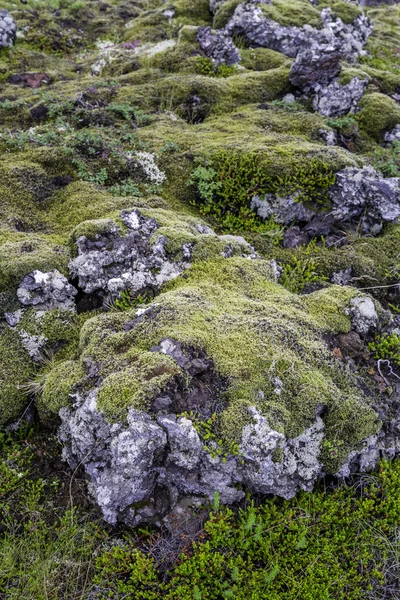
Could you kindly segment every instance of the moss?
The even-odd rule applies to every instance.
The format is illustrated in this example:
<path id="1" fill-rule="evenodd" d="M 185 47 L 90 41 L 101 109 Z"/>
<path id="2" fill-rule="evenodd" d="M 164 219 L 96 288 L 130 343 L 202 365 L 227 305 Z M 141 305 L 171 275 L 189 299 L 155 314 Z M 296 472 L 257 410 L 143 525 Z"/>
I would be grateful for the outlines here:
<path id="1" fill-rule="evenodd" d="M 39 411 L 43 413 L 43 409 L 57 415 L 60 408 L 68 406 L 71 402 L 71 396 L 74 391 L 76 384 L 84 377 L 85 373 L 81 364 L 77 361 L 69 360 L 56 365 L 46 377 L 41 396 L 36 402 Z M 44 415 L 41 415 L 42 421 Z"/>
<path id="2" fill-rule="evenodd" d="M 317 407 L 322 404 L 336 414 L 342 406 L 344 415 L 336 429 L 333 423 L 327 426 L 327 440 L 341 442 L 344 453 L 355 447 L 363 437 L 376 431 L 377 425 L 374 412 L 358 387 L 354 376 L 333 359 L 323 340 L 325 334 L 349 331 L 349 318 L 344 314 L 352 298 L 361 293 L 352 289 L 333 287 L 302 297 L 292 294 L 273 281 L 272 267 L 265 261 L 232 258 L 211 260 L 197 263 L 181 277 L 169 283 L 140 322 L 129 332 L 124 332 L 122 325 L 136 314 L 107 314 L 87 321 L 81 330 L 80 345 L 80 359 L 95 364 L 103 381 L 98 397 L 99 405 L 110 420 L 121 419 L 130 405 L 148 410 L 150 398 L 180 373 L 175 362 L 149 350 L 167 337 L 180 341 L 183 345 L 203 350 L 213 360 L 215 369 L 228 383 L 223 398 L 225 408 L 221 417 L 223 439 L 227 445 L 237 441 L 244 423 L 250 421 L 247 406 L 256 406 L 268 419 L 270 425 L 290 436 L 297 435 L 314 421 Z M 283 382 L 280 395 L 274 392 L 276 376 Z M 354 423 L 355 414 L 360 425 L 358 430 Z M 347 414 L 351 414 L 352 422 L 346 423 Z"/>
<path id="3" fill-rule="evenodd" d="M 284 26 L 294 26 L 301 27 L 307 24 L 318 28 L 322 26 L 322 24 L 319 11 L 307 0 L 292 0 L 288 3 L 287 0 L 272 0 L 271 4 L 263 3 L 259 5 L 264 16 L 277 22 Z"/>
<path id="4" fill-rule="evenodd" d="M 379 93 L 371 93 L 364 96 L 359 103 L 361 109 L 358 114 L 358 118 L 361 128 L 373 138 L 379 142 L 383 137 L 384 132 L 393 129 L 396 125 L 400 124 L 400 108 L 394 99 Z"/>
<path id="5" fill-rule="evenodd" d="M 350 317 L 346 315 L 345 310 L 350 304 L 350 300 L 358 296 L 359 294 L 356 289 L 349 287 L 332 286 L 313 293 L 304 297 L 304 301 L 314 318 L 329 331 L 339 333 L 348 333 L 351 328 L 351 324 Z"/>
<path id="6" fill-rule="evenodd" d="M 17 327 L 17 332 L 26 331 L 29 335 L 38 336 L 42 335 L 46 340 L 46 348 L 53 356 L 53 361 L 57 363 L 63 360 L 74 359 L 78 356 L 78 349 L 80 330 L 85 321 L 90 317 L 89 313 L 78 314 L 71 311 L 65 311 L 57 309 L 37 313 L 34 309 L 28 309 L 24 311 L 23 317 Z"/>
<path id="7" fill-rule="evenodd" d="M 359 16 L 363 14 L 362 8 L 356 4 L 347 1 L 341 0 L 319 0 L 318 5 L 318 9 L 322 9 L 326 7 L 330 7 L 332 11 L 333 15 L 337 16 L 346 24 L 350 24 L 354 22 Z"/>
<path id="8" fill-rule="evenodd" d="M 130 352 L 129 358 L 130 366 L 106 377 L 100 387 L 97 397 L 97 406 L 110 421 L 117 421 L 125 418 L 129 407 L 141 410 L 149 410 L 152 400 L 175 378 L 181 375 L 181 370 L 173 359 L 163 354 L 156 352 L 148 352 L 140 353 Z"/>
<path id="9" fill-rule="evenodd" d="M 247 69 L 258 71 L 264 71 L 290 65 L 292 61 L 282 54 L 273 50 L 266 48 L 252 48 L 250 49 L 241 49 L 240 53 L 241 55 L 241 65 Z"/>
<path id="10" fill-rule="evenodd" d="M 39 236 L 19 234 L 9 235 L 5 236 L 0 234 L 0 291 L 15 290 L 25 275 L 37 269 L 46 272 L 53 269 L 57 269 L 64 274 L 68 273 L 67 265 L 69 258 L 69 252 L 65 246 L 46 240 Z M 8 237 L 11 241 L 6 241 Z"/>
<path id="11" fill-rule="evenodd" d="M 209 8 L 209 0 L 198 0 L 194 2 L 191 0 L 177 0 L 172 4 L 175 10 L 174 19 L 178 21 L 179 25 L 188 25 L 195 26 L 210 25 L 212 21 L 212 17 Z"/>
<path id="12" fill-rule="evenodd" d="M 213 26 L 214 29 L 222 29 L 227 23 L 230 18 L 234 13 L 237 6 L 242 3 L 242 0 L 227 0 L 221 3 L 214 15 Z"/>
<path id="13" fill-rule="evenodd" d="M 1 358 L 0 365 L 0 427 L 20 417 L 28 401 L 27 393 L 20 387 L 26 384 L 33 371 L 33 363 L 28 353 L 22 345 L 16 332 L 7 327 L 0 324 L 0 354 Z"/>

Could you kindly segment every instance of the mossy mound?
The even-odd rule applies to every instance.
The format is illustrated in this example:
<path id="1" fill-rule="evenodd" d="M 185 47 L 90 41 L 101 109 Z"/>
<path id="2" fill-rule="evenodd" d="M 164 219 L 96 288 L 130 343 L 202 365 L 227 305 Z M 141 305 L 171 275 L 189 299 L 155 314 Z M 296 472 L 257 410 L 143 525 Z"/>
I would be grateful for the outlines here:
<path id="1" fill-rule="evenodd" d="M 376 93 L 372 93 L 366 95 L 360 102 L 361 111 L 358 115 L 359 122 L 364 131 L 376 140 L 379 141 L 383 139 L 383 134 L 392 129 L 400 123 L 400 108 L 395 100 L 382 94 Z"/>
<path id="2" fill-rule="evenodd" d="M 318 408 L 323 406 L 326 411 L 326 440 L 339 449 L 337 460 L 328 467 L 334 469 L 365 438 L 380 427 L 369 401 L 359 388 L 353 375 L 335 360 L 323 340 L 325 335 L 348 332 L 352 325 L 345 311 L 351 300 L 361 294 L 352 288 L 333 287 L 301 298 L 288 292 L 275 282 L 271 266 L 264 261 L 233 258 L 198 263 L 183 276 L 168 284 L 168 290 L 161 294 L 132 326 L 125 325 L 135 319 L 135 312 L 120 314 L 111 313 L 89 320 L 82 328 L 80 339 L 80 361 L 83 366 L 91 364 L 99 382 L 98 406 L 112 422 L 122 420 L 129 406 L 150 411 L 153 398 L 178 378 L 184 386 L 177 362 L 154 350 L 166 337 L 179 342 L 185 347 L 203 351 L 213 362 L 215 370 L 228 384 L 222 396 L 221 435 L 226 445 L 239 441 L 243 426 L 249 421 L 248 406 L 255 406 L 268 420 L 270 426 L 294 438 L 314 422 Z M 88 377 L 77 377 L 75 384 L 87 389 Z"/>

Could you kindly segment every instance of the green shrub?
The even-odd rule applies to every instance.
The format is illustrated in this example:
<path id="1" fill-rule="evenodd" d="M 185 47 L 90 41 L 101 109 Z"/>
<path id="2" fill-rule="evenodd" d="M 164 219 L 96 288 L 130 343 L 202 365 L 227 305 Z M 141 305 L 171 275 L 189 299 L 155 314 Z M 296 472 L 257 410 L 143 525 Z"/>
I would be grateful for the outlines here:
<path id="1" fill-rule="evenodd" d="M 198 194 L 198 203 L 201 213 L 210 217 L 218 223 L 224 231 L 245 230 L 262 232 L 263 221 L 250 210 L 251 199 L 255 195 L 262 197 L 266 194 L 273 193 L 281 196 L 295 194 L 298 201 L 312 202 L 324 205 L 327 201 L 327 190 L 334 183 L 335 177 L 325 164 L 315 159 L 305 164 L 300 163 L 294 164 L 290 173 L 280 176 L 274 172 L 272 164 L 259 153 L 245 153 L 222 150 L 215 154 L 206 166 L 200 165 L 193 171 L 189 184 L 195 186 Z"/>
<path id="2" fill-rule="evenodd" d="M 388 360 L 394 363 L 395 365 L 400 366 L 400 337 L 394 333 L 387 334 L 375 335 L 375 340 L 369 343 L 369 349 L 373 354 L 376 360 Z"/>
<path id="3" fill-rule="evenodd" d="M 161 538 L 147 535 L 149 556 L 138 552 L 134 539 L 103 553 L 96 561 L 97 572 L 95 582 L 104 593 L 100 593 L 100 599 L 120 597 L 124 594 L 132 600 L 151 600 L 162 597 L 168 600 L 219 599 L 252 600 L 360 600 L 369 597 L 383 597 L 384 590 L 397 585 L 400 554 L 397 538 L 400 524 L 400 504 L 398 493 L 400 482 L 400 462 L 382 464 L 379 473 L 351 487 L 341 487 L 329 492 L 300 493 L 294 500 L 286 501 L 275 498 L 264 501 L 258 506 L 251 502 L 237 513 L 228 508 L 220 508 L 218 496 L 214 499 L 213 508 L 201 534 L 201 540 L 197 541 L 182 554 L 177 564 L 162 577 L 157 571 L 152 552 Z M 172 549 L 173 536 L 165 546 L 165 553 Z M 179 540 L 179 529 L 175 536 Z"/>

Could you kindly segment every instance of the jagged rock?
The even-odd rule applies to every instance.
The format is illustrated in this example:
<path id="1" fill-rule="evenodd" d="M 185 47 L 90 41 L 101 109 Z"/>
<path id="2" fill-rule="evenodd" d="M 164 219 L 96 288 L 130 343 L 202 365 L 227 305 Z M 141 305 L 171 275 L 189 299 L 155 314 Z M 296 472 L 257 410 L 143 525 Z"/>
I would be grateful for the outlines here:
<path id="1" fill-rule="evenodd" d="M 388 178 L 384 179 L 371 167 L 365 167 L 361 169 L 353 167 L 349 167 L 337 173 L 335 184 L 329 189 L 329 197 L 333 204 L 332 215 L 339 222 L 355 220 L 360 220 L 363 230 L 368 233 L 377 234 L 381 229 L 384 222 L 396 222 L 400 216 L 400 199 L 399 178 Z"/>
<path id="2" fill-rule="evenodd" d="M 396 125 L 396 127 L 390 131 L 385 133 L 384 138 L 384 142 L 390 145 L 394 143 L 395 142 L 400 142 L 400 125 Z"/>
<path id="3" fill-rule="evenodd" d="M 269 427 L 267 420 L 251 406 L 250 411 L 255 422 L 244 427 L 240 449 L 245 461 L 244 479 L 246 486 L 255 491 L 267 494 L 272 493 L 288 499 L 294 496 L 297 489 L 311 490 L 316 478 L 323 473 L 322 465 L 319 460 L 321 450 L 320 446 L 324 438 L 324 422 L 318 415 L 314 424 L 298 437 L 288 441 L 285 436 Z M 273 458 L 277 450 L 280 454 L 279 461 Z"/>
<path id="4" fill-rule="evenodd" d="M 129 232 L 121 235 L 115 223 L 106 223 L 103 231 L 98 233 L 91 239 L 83 235 L 76 240 L 78 256 L 70 261 L 69 266 L 72 277 L 78 278 L 79 286 L 86 294 L 96 293 L 103 297 L 109 296 L 116 297 L 122 291 L 128 289 L 136 293 L 148 290 L 158 291 L 165 282 L 178 276 L 191 265 L 193 248 L 197 240 L 202 236 L 212 236 L 220 242 L 221 255 L 229 256 L 240 248 L 249 257 L 256 257 L 253 248 L 242 238 L 230 236 L 216 236 L 211 229 L 198 223 L 194 224 L 192 233 L 187 223 L 187 242 L 181 241 L 179 254 L 175 250 L 175 256 L 168 251 L 168 237 L 164 235 L 154 236 L 160 227 L 154 218 L 145 216 L 137 209 L 130 211 L 124 210 L 120 215 Z M 176 258 L 177 253 L 180 257 Z"/>
<path id="5" fill-rule="evenodd" d="M 332 79 L 338 75 L 341 69 L 340 63 L 341 55 L 337 50 L 326 51 L 321 53 L 317 48 L 311 48 L 301 52 L 297 56 L 290 70 L 289 79 L 293 85 L 305 91 L 312 89 L 317 83 L 321 85 L 329 83 Z"/>
<path id="6" fill-rule="evenodd" d="M 82 463 L 90 482 L 90 490 L 109 523 L 123 522 L 133 525 L 147 522 L 158 524 L 183 501 L 190 503 L 219 494 L 222 503 L 240 501 L 246 489 L 256 493 L 273 493 L 289 499 L 300 489 L 309 490 L 326 469 L 323 442 L 338 434 L 337 419 L 346 416 L 339 429 L 344 432 L 339 444 L 342 453 L 337 466 L 343 465 L 356 444 L 379 431 L 376 416 L 355 378 L 332 359 L 323 337 L 326 332 L 349 331 L 351 320 L 357 329 L 365 331 L 378 319 L 374 301 L 349 287 L 334 287 L 300 297 L 289 293 L 276 283 L 276 267 L 261 259 L 219 258 L 188 272 L 176 290 L 158 296 L 150 306 L 125 314 L 108 314 L 89 320 L 82 330 L 80 348 L 85 376 L 71 384 L 71 395 L 75 399 L 60 410 L 61 425 L 59 436 L 64 448 L 64 457 L 73 467 Z M 108 357 L 109 347 L 118 347 L 118 353 Z M 346 411 L 337 410 L 341 403 L 346 403 Z M 286 406 L 296 405 L 289 413 Z"/>
<path id="7" fill-rule="evenodd" d="M 274 215 L 276 222 L 287 225 L 297 221 L 301 221 L 308 222 L 315 215 L 314 211 L 307 207 L 302 202 L 296 201 L 296 195 L 284 197 L 278 197 L 273 194 L 266 194 L 262 200 L 259 196 L 254 196 L 251 201 L 250 207 L 263 219 L 267 219 Z"/>
<path id="8" fill-rule="evenodd" d="M 339 285 L 349 285 L 353 275 L 353 271 L 351 267 L 347 267 L 349 268 L 333 273 L 333 274 L 331 279 L 332 283 Z"/>
<path id="9" fill-rule="evenodd" d="M 338 141 L 338 137 L 335 131 L 326 129 L 320 129 L 319 132 L 320 137 L 321 137 L 328 147 L 329 146 L 333 146 L 337 145 Z"/>
<path id="10" fill-rule="evenodd" d="M 348 83 L 344 85 L 337 79 L 324 86 L 317 84 L 314 88 L 313 108 L 323 115 L 333 117 L 355 112 L 357 108 L 358 103 L 364 94 L 369 82 L 368 79 L 360 79 L 356 76 Z"/>
<path id="11" fill-rule="evenodd" d="M 365 297 L 360 298 L 354 298 L 351 302 L 351 307 L 350 311 L 353 329 L 358 333 L 362 335 L 366 335 L 372 329 L 376 328 L 378 321 L 378 315 L 374 303 L 371 298 Z"/>
<path id="12" fill-rule="evenodd" d="M 15 40 L 16 36 L 17 28 L 13 19 L 7 10 L 0 10 L 0 47 L 8 47 L 12 46 Z"/>
<path id="13" fill-rule="evenodd" d="M 261 9 L 252 3 L 247 2 L 237 6 L 233 15 L 229 20 L 225 28 L 225 32 L 232 36 L 236 34 L 244 35 L 251 44 L 272 49 L 291 57 L 296 57 L 300 51 L 307 50 L 312 47 L 318 48 L 322 52 L 327 49 L 339 51 L 342 57 L 351 61 L 364 54 L 363 48 L 372 30 L 371 23 L 365 15 L 361 15 L 351 24 L 344 24 L 341 19 L 333 17 L 330 8 L 323 9 L 321 13 L 322 29 L 318 29 L 306 24 L 302 27 L 294 26 L 286 27 L 264 16 Z"/>
<path id="14" fill-rule="evenodd" d="M 213 60 L 217 66 L 218 66 L 224 63 L 230 66 L 240 62 L 240 52 L 233 42 L 231 38 L 222 31 L 212 31 L 210 27 L 200 27 L 196 36 L 201 49 L 207 57 Z"/>
<path id="15" fill-rule="evenodd" d="M 32 306 L 39 310 L 48 310 L 56 308 L 63 310 L 75 310 L 74 297 L 77 293 L 77 291 L 60 272 L 55 269 L 51 272 L 43 273 L 37 270 L 25 276 L 21 282 L 17 291 L 17 295 L 20 302 L 24 307 Z"/>
<path id="16" fill-rule="evenodd" d="M 285 248 L 296 248 L 302 245 L 310 243 L 310 236 L 306 234 L 303 230 L 301 230 L 299 226 L 295 225 L 295 226 L 290 227 L 286 230 L 284 235 L 283 244 Z"/>

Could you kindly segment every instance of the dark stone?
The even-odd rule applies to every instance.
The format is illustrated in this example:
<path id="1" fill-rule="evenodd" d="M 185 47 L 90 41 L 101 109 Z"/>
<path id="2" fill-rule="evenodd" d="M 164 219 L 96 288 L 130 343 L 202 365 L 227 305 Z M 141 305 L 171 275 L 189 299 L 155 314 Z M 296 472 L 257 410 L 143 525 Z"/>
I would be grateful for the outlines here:
<path id="1" fill-rule="evenodd" d="M 356 331 L 352 331 L 346 334 L 342 334 L 338 336 L 339 347 L 344 355 L 354 359 L 364 359 L 368 357 L 368 351 L 366 347 L 361 339 L 360 335 Z"/>
<path id="2" fill-rule="evenodd" d="M 42 84 L 46 84 L 50 83 L 50 78 L 46 73 L 42 72 L 43 73 L 27 73 L 17 74 L 11 75 L 8 79 L 8 83 L 15 85 L 19 85 L 25 87 L 29 87 L 33 89 L 39 88 Z"/>
<path id="3" fill-rule="evenodd" d="M 48 109 L 45 104 L 42 103 L 30 109 L 30 115 L 33 121 L 43 121 L 47 119 L 48 111 Z"/>
<path id="4" fill-rule="evenodd" d="M 286 230 L 284 237 L 283 244 L 285 248 L 296 248 L 303 245 L 310 243 L 310 237 L 305 232 L 301 230 L 299 226 L 293 226 Z"/>
<path id="5" fill-rule="evenodd" d="M 340 62 L 341 57 L 339 52 L 335 50 L 322 52 L 312 48 L 298 54 L 291 68 L 289 76 L 290 82 L 297 87 L 305 90 L 313 88 L 315 84 L 326 84 L 339 74 L 341 69 Z"/>

